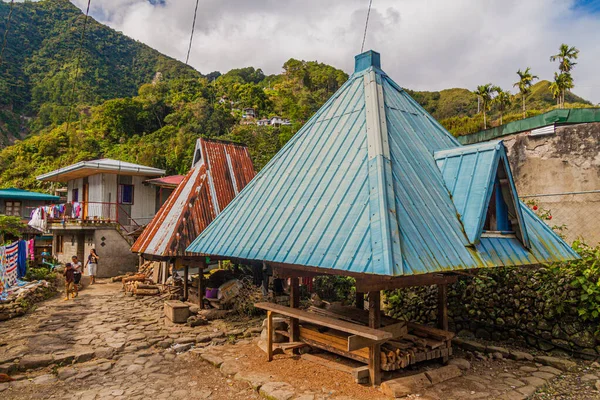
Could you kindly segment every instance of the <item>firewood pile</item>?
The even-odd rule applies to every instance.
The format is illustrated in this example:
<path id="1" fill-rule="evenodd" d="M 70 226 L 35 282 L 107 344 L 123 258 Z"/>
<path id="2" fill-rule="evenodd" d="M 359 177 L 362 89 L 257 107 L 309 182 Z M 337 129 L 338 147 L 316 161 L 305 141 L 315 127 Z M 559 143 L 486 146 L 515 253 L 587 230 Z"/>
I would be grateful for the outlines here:
<path id="1" fill-rule="evenodd" d="M 381 369 L 385 371 L 392 371 L 404 368 L 416 363 L 428 360 L 445 357 L 452 355 L 451 340 L 454 334 L 450 332 L 411 322 L 407 322 L 408 333 L 399 338 L 387 341 L 381 345 Z M 324 330 L 314 325 L 301 323 L 300 330 L 300 340 L 304 342 L 364 363 L 368 363 L 369 355 L 368 347 L 348 352 L 348 334 L 333 330 Z M 307 310 L 316 314 L 331 317 L 345 321 L 368 326 L 368 312 L 348 307 L 332 305 L 328 310 L 312 306 Z M 381 322 L 382 327 L 399 323 L 399 320 L 382 315 Z"/>

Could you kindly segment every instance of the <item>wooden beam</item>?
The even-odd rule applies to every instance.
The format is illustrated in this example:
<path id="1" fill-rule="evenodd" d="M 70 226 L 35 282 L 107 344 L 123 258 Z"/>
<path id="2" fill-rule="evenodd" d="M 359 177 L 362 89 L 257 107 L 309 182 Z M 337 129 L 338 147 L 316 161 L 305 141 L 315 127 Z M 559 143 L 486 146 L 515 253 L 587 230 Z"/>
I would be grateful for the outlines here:
<path id="1" fill-rule="evenodd" d="M 377 386 L 381 384 L 381 344 L 374 344 L 369 347 L 369 373 L 372 386 Z M 374 329 L 380 328 L 380 322 L 381 318 L 380 311 L 380 292 L 378 291 L 368 292 L 369 306 L 369 328 Z"/>
<path id="2" fill-rule="evenodd" d="M 184 296 L 183 294 L 184 301 L 187 301 L 188 299 L 188 288 L 189 269 L 188 265 L 185 265 L 184 268 Z"/>
<path id="3" fill-rule="evenodd" d="M 438 287 L 438 328 L 447 331 L 448 329 L 448 320 L 447 297 L 447 284 L 439 284 Z"/>
<path id="4" fill-rule="evenodd" d="M 271 303 L 262 302 L 255 304 L 255 307 L 293 318 L 313 324 L 364 337 L 374 340 L 392 339 L 392 333 L 340 320 L 311 313 L 305 311 Z"/>
<path id="5" fill-rule="evenodd" d="M 397 277 L 374 276 L 357 278 L 356 285 L 356 290 L 360 292 L 367 292 L 383 290 L 391 290 L 405 287 L 418 286 L 425 286 L 437 284 L 450 284 L 456 282 L 458 278 L 457 276 L 436 274 L 426 274 L 422 275 L 418 275 Z"/>
<path id="6" fill-rule="evenodd" d="M 205 267 L 205 261 L 204 261 L 200 264 L 199 271 L 198 292 L 198 304 L 201 310 L 203 309 L 204 287 L 203 281 L 204 279 L 203 271 Z"/>
<path id="7" fill-rule="evenodd" d="M 273 322 L 272 311 L 267 311 L 267 357 L 269 362 L 273 360 Z"/>
<path id="8" fill-rule="evenodd" d="M 352 351 L 356 350 L 377 344 L 381 344 L 385 343 L 389 339 L 385 339 L 380 341 L 375 341 L 361 337 L 356 335 L 352 335 L 348 337 L 348 351 Z M 392 333 L 393 337 L 392 339 L 398 339 L 402 337 L 408 333 L 408 330 L 406 322 L 398 322 L 400 323 L 378 328 L 380 330 Z"/>
<path id="9" fill-rule="evenodd" d="M 296 309 L 299 307 L 299 277 L 291 277 L 290 280 L 290 307 Z M 290 334 L 289 341 L 292 342 L 298 342 L 299 338 L 299 321 L 297 318 L 291 317 L 289 327 Z"/>
<path id="10" fill-rule="evenodd" d="M 364 293 L 356 291 L 355 296 L 355 306 L 357 309 L 364 310 Z"/>

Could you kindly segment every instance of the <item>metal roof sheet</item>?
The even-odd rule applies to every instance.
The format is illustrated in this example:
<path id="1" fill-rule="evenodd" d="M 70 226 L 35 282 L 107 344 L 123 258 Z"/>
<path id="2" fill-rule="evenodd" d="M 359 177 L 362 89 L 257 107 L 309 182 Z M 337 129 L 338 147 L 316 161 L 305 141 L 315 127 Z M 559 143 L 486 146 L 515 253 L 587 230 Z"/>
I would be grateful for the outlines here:
<path id="1" fill-rule="evenodd" d="M 20 189 L 14 188 L 9 188 L 5 189 L 0 189 L 0 198 L 3 199 L 28 200 L 51 201 L 58 201 L 60 196 L 56 196 L 44 193 L 28 191 Z"/>
<path id="2" fill-rule="evenodd" d="M 42 181 L 65 182 L 70 180 L 101 173 L 117 173 L 129 175 L 152 176 L 160 176 L 166 174 L 165 170 L 112 159 L 99 159 L 90 161 L 83 161 L 37 176 L 36 179 Z"/>
<path id="3" fill-rule="evenodd" d="M 145 184 L 146 183 L 157 186 L 164 187 L 170 187 L 174 188 L 181 183 L 184 178 L 184 175 L 173 175 L 169 176 L 145 180 Z"/>
<path id="4" fill-rule="evenodd" d="M 523 221 L 523 216 L 520 209 L 517 205 L 519 201 L 509 165 L 505 146 L 501 140 L 487 143 L 459 147 L 435 152 L 434 157 L 443 177 L 448 190 L 459 215 L 470 243 L 474 244 L 478 242 L 482 233 L 484 223 L 500 165 L 501 163 L 506 171 L 512 195 L 508 200 L 512 203 L 511 209 L 516 211 L 515 221 Z M 515 227 L 527 248 L 529 245 L 528 237 L 524 224 L 516 222 Z"/>
<path id="5" fill-rule="evenodd" d="M 356 71 L 347 81 L 260 172 L 254 179 L 189 247 L 187 251 L 219 256 L 315 267 L 346 273 L 365 273 L 396 276 L 492 266 L 489 257 L 469 242 L 433 152 L 460 147 L 460 143 L 379 68 L 379 58 L 368 52 L 356 57 Z M 563 254 L 559 252 L 550 255 L 559 259 Z"/>
<path id="6" fill-rule="evenodd" d="M 196 146 L 195 164 L 163 205 L 131 248 L 135 252 L 161 257 L 184 256 L 186 248 L 233 198 L 238 194 L 255 175 L 254 169 L 247 148 L 241 145 L 203 139 L 198 139 Z"/>

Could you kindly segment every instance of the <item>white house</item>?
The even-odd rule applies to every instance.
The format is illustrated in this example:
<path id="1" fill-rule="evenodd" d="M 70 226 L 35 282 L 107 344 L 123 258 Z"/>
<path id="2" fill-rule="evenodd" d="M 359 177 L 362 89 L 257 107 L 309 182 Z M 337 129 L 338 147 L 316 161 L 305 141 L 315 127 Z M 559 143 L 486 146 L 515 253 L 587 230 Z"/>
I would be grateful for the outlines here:
<path id="1" fill-rule="evenodd" d="M 160 206 L 161 197 L 157 192 L 159 188 L 146 182 L 150 178 L 165 175 L 165 170 L 111 159 L 101 159 L 92 161 L 84 161 L 38 176 L 37 180 L 44 181 L 67 183 L 67 203 L 56 205 L 47 209 L 48 230 L 53 233 L 53 252 L 60 262 L 68 262 L 74 254 L 84 260 L 91 248 L 95 248 L 100 256 L 98 276 L 111 276 L 135 269 L 138 259 L 129 252 L 133 239 L 128 234 L 149 223 Z"/>

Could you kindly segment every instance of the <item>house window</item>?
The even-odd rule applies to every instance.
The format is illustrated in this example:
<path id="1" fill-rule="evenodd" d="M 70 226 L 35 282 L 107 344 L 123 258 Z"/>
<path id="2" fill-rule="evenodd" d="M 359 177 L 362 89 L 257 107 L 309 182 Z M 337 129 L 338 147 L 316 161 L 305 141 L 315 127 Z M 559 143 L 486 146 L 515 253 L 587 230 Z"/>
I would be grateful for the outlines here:
<path id="1" fill-rule="evenodd" d="M 21 202 L 19 201 L 6 201 L 5 204 L 5 214 L 8 216 L 21 216 Z"/>
<path id="2" fill-rule="evenodd" d="M 74 202 L 78 202 L 79 200 L 78 192 L 78 188 L 74 188 L 76 189 L 72 189 L 72 201 Z"/>
<path id="3" fill-rule="evenodd" d="M 122 204 L 130 205 L 134 203 L 134 185 L 122 184 L 120 185 L 119 186 L 119 203 Z"/>
<path id="4" fill-rule="evenodd" d="M 64 239 L 63 235 L 56 235 L 56 254 L 62 254 L 64 250 Z"/>

